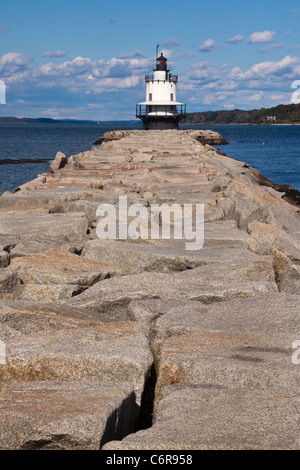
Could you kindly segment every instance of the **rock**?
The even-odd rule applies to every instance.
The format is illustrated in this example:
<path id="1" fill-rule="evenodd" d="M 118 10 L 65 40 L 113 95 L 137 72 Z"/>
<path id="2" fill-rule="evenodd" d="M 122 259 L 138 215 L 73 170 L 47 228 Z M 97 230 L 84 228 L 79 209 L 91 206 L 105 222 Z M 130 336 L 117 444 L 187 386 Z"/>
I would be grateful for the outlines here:
<path id="1" fill-rule="evenodd" d="M 171 300 L 151 299 L 146 300 L 134 300 L 130 302 L 126 311 L 126 314 L 130 320 L 139 322 L 146 336 L 151 340 L 151 336 L 153 324 L 161 316 L 172 309 L 181 305 L 183 308 L 187 306 L 185 301 Z"/>
<path id="2" fill-rule="evenodd" d="M 299 309 L 298 307 L 300 299 L 299 295 L 286 294 L 278 293 L 269 293 L 251 298 L 245 299 L 236 299 L 216 304 L 204 305 L 194 302 L 169 309 L 165 309 L 164 314 L 159 317 L 153 326 L 151 334 L 151 347 L 157 362 L 159 359 L 160 351 L 167 338 L 193 332 L 214 331 L 222 331 L 228 334 L 238 334 L 246 332 L 259 334 L 284 335 L 288 337 L 295 335 L 299 318 Z M 290 347 L 289 342 L 286 347 Z"/>
<path id="3" fill-rule="evenodd" d="M 105 142 L 110 142 L 115 140 L 119 140 L 130 134 L 135 131 L 110 131 L 105 133 L 104 132 L 103 136 L 96 141 L 95 140 L 94 145 L 100 145 Z"/>
<path id="4" fill-rule="evenodd" d="M 277 186 L 245 163 L 228 157 L 213 147 L 223 138 L 211 131 L 185 130 L 146 131 L 130 130 L 109 133 L 101 139 L 101 145 L 67 159 L 61 153 L 52 164 L 52 172 L 39 175 L 35 179 L 0 197 L 0 407 L 0 447 L 7 449 L 167 449 L 293 449 L 299 447 L 298 428 L 299 407 L 298 370 L 292 359 L 299 325 L 299 298 L 298 294 L 300 253 L 299 193 L 291 188 Z M 142 204 L 149 212 L 151 204 L 189 204 L 204 204 L 204 244 L 201 249 L 187 250 L 185 239 L 151 240 L 100 240 L 97 236 L 97 206 L 108 203 L 118 210 L 119 195 L 127 196 L 129 204 Z M 151 427 L 152 404 L 154 404 L 154 420 Z"/>
<path id="5" fill-rule="evenodd" d="M 274 206 L 268 206 L 266 209 L 266 216 L 262 221 L 272 225 L 288 233 L 292 233 L 295 232 L 300 231 L 300 217 L 297 212 L 297 208 L 289 204 L 285 203 L 286 207 Z M 258 216 L 255 220 L 259 220 Z"/>
<path id="6" fill-rule="evenodd" d="M 114 441 L 107 443 L 102 449 L 111 451 L 122 450 L 270 450 L 297 450 L 300 443 L 298 433 L 299 397 L 295 397 L 291 394 L 268 391 L 229 390 L 198 386 L 171 385 L 165 389 L 156 409 L 154 424 L 150 429 L 140 431 L 127 437 L 120 442 Z"/>
<path id="7" fill-rule="evenodd" d="M 262 207 L 257 204 L 255 211 L 253 204 L 249 203 L 249 200 L 241 200 L 236 202 L 236 209 L 238 214 L 236 219 L 239 227 L 247 229 L 249 224 L 253 221 L 260 222 L 273 226 L 276 229 L 290 233 L 297 232 L 300 228 L 300 218 L 296 211 L 296 208 L 292 208 L 276 206 L 275 205 Z M 243 204 L 241 208 L 241 201 L 243 201 Z"/>
<path id="8" fill-rule="evenodd" d="M 274 272 L 271 260 L 249 262 L 248 259 L 246 263 L 221 265 L 208 265 L 174 274 L 144 273 L 109 279 L 97 283 L 89 289 L 71 300 L 69 304 L 75 307 L 92 309 L 101 312 L 107 312 L 115 318 L 126 318 L 126 309 L 129 303 L 134 299 L 138 300 L 158 298 L 165 300 L 175 299 L 180 300 L 196 300 L 203 303 L 218 302 L 238 297 L 250 297 L 269 292 L 276 292 L 277 288 L 274 278 Z"/>
<path id="9" fill-rule="evenodd" d="M 90 225 L 91 224 L 96 221 L 96 212 L 100 202 L 96 202 L 85 200 L 78 200 L 76 201 L 61 203 L 51 207 L 49 210 L 49 213 L 66 213 L 70 212 L 81 213 L 85 213 Z"/>
<path id="10" fill-rule="evenodd" d="M 17 272 L 9 268 L 4 269 L 6 270 L 0 270 L 0 298 L 2 298 L 8 293 L 12 292 L 13 289 L 20 284 L 20 280 L 17 274 Z"/>
<path id="11" fill-rule="evenodd" d="M 8 252 L 4 251 L 0 251 L 0 268 L 7 268 L 5 267 L 9 266 L 10 258 Z"/>
<path id="12" fill-rule="evenodd" d="M 152 192 L 150 191 L 145 191 L 143 195 L 143 198 L 148 201 L 150 201 L 154 196 Z"/>
<path id="13" fill-rule="evenodd" d="M 238 333 L 230 334 L 225 331 L 201 331 L 170 337 L 164 343 L 161 350 L 158 369 L 158 378 L 155 395 L 159 396 L 162 388 L 173 383 L 188 384 L 194 384 L 216 388 L 237 389 L 245 389 L 250 390 L 259 389 L 276 391 L 294 396 L 299 395 L 298 377 L 298 371 L 291 359 L 293 353 L 292 345 L 296 337 L 292 334 L 288 335 L 249 333 Z"/>
<path id="14" fill-rule="evenodd" d="M 285 255 L 298 258 L 300 255 L 300 243 L 284 231 L 274 227 L 268 224 L 256 221 L 252 221 L 252 222 L 248 224 L 248 230 L 251 236 L 257 240 L 260 244 L 262 248 L 265 252 L 270 253 L 272 250 L 274 248 L 284 253 Z"/>
<path id="15" fill-rule="evenodd" d="M 0 232 L 6 235 L 8 240 L 10 236 L 18 237 L 19 244 L 31 240 L 45 242 L 55 241 L 59 243 L 74 242 L 86 239 L 88 224 L 85 214 L 80 213 L 66 214 L 49 214 L 42 211 L 36 211 L 27 215 L 26 213 L 11 213 L 0 216 Z"/>
<path id="16" fill-rule="evenodd" d="M 224 139 L 219 133 L 209 130 L 199 130 L 191 131 L 189 130 L 185 132 L 187 132 L 189 136 L 190 136 L 198 141 L 204 145 L 208 144 L 209 145 L 227 145 L 230 143 Z"/>
<path id="17" fill-rule="evenodd" d="M 85 288 L 80 286 L 74 285 L 61 284 L 59 285 L 55 284 L 51 285 L 47 284 L 29 284 L 23 285 L 21 284 L 8 291 L 4 296 L 3 294 L 2 300 L 10 302 L 15 301 L 19 301 L 21 300 L 30 302 L 35 301 L 48 302 L 70 298 L 77 295 L 85 290 Z"/>
<path id="18" fill-rule="evenodd" d="M 54 191 L 48 188 L 41 190 L 21 190 L 15 193 L 5 193 L 0 196 L 0 211 L 2 212 L 21 211 L 51 208 L 56 205 L 63 204 L 81 199 L 84 199 L 90 196 L 90 191 L 81 191 L 79 187 L 77 190 L 67 188 L 57 189 Z"/>
<path id="19" fill-rule="evenodd" d="M 55 158 L 51 164 L 49 169 L 51 173 L 54 173 L 65 166 L 67 164 L 68 160 L 66 156 L 66 155 L 61 152 L 57 152 Z"/>
<path id="20" fill-rule="evenodd" d="M 90 259 L 102 263 L 117 264 L 123 275 L 139 273 L 144 271 L 153 272 L 151 271 L 169 273 L 193 268 L 205 264 L 200 255 L 198 260 L 196 256 L 188 256 L 184 246 L 176 248 L 173 244 L 155 244 L 125 242 L 121 241 L 103 240 L 90 240 L 85 246 L 82 253 L 83 257 L 88 260 Z"/>
<path id="21" fill-rule="evenodd" d="M 279 290 L 282 292 L 288 292 L 292 294 L 299 292 L 300 284 L 300 267 L 295 265 L 290 265 L 287 270 L 282 273 L 279 279 Z"/>
<path id="22" fill-rule="evenodd" d="M 20 335 L 29 335 L 40 332 L 52 332 L 64 329 L 73 329 L 82 326 L 91 326 L 107 321 L 112 321 L 107 317 L 91 311 L 75 309 L 59 303 L 31 302 L 22 300 L 15 302 L 1 302 L 0 319 L 1 330 L 5 326 L 13 330 Z"/>
<path id="23" fill-rule="evenodd" d="M 97 263 L 91 260 L 85 259 L 72 253 L 58 249 L 51 249 L 39 254 L 33 254 L 29 256 L 14 258 L 11 263 L 11 268 L 17 270 L 20 278 L 23 284 L 51 284 L 60 285 L 62 284 L 88 287 L 101 280 L 116 274 L 117 268 L 101 263 Z"/>
<path id="24" fill-rule="evenodd" d="M 84 323 L 78 324 L 77 328 L 69 328 L 51 332 L 47 331 L 41 332 L 37 335 L 25 335 L 16 341 L 8 341 L 6 345 L 6 364 L 2 365 L 0 371 L 0 386 L 11 382 L 22 381 L 28 382 L 37 381 L 74 381 L 129 382 L 133 385 L 138 405 L 141 400 L 145 379 L 148 375 L 152 364 L 152 358 L 146 338 L 136 322 L 119 322 L 101 323 L 94 326 L 89 326 Z"/>
<path id="25" fill-rule="evenodd" d="M 228 221 L 217 223 L 206 223 L 204 228 L 205 232 L 204 249 L 198 250 L 186 251 L 186 240 L 146 240 L 141 243 L 130 240 L 126 241 L 102 240 L 98 239 L 87 242 L 82 252 L 82 257 L 103 263 L 106 263 L 118 266 L 123 275 L 132 274 L 146 271 L 150 272 L 154 271 L 167 273 L 186 270 L 195 268 L 205 264 L 214 263 L 230 262 L 235 259 L 239 262 L 241 258 L 249 259 L 254 256 L 248 250 L 249 247 L 255 249 L 258 243 L 245 232 L 237 229 L 234 222 Z"/>
<path id="26" fill-rule="evenodd" d="M 1 391 L 0 400 L 1 412 L 0 416 L 1 440 L 1 449 L 12 450 L 98 450 L 107 442 L 113 439 L 121 439 L 133 430 L 135 415 L 135 404 L 134 393 L 130 384 L 126 383 L 113 383 L 75 381 L 66 383 L 49 382 L 17 383 L 6 387 Z"/>
<path id="27" fill-rule="evenodd" d="M 15 258 L 20 257 L 31 255 L 35 253 L 42 253 L 50 249 L 58 249 L 79 255 L 80 255 L 84 246 L 84 242 L 83 240 L 76 242 L 66 242 L 61 240 L 59 241 L 54 239 L 48 240 L 41 240 L 41 241 L 32 239 L 34 240 L 25 240 L 21 243 L 17 243 L 15 247 L 10 250 L 10 255 L 11 259 Z"/>

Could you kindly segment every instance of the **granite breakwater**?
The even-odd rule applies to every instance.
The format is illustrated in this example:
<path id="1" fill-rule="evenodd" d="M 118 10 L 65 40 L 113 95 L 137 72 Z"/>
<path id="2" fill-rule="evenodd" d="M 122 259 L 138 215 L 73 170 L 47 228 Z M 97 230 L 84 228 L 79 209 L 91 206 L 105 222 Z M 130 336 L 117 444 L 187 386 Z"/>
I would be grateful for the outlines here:
<path id="1" fill-rule="evenodd" d="M 295 341 L 300 340 L 299 322 L 300 306 L 300 221 L 298 195 L 290 188 L 278 187 L 244 162 L 232 159 L 212 147 L 226 142 L 216 132 L 191 130 L 169 131 L 134 131 L 108 133 L 91 150 L 67 158 L 59 152 L 48 172 L 0 197 L 0 355 L 0 449 L 198 450 L 203 449 L 299 449 L 299 367 L 293 359 Z M 117 207 L 120 196 L 126 196 L 130 204 L 140 204 L 147 208 L 152 204 L 204 204 L 204 246 L 201 250 L 187 251 L 184 239 L 102 240 L 97 236 L 97 209 L 101 203 Z"/>

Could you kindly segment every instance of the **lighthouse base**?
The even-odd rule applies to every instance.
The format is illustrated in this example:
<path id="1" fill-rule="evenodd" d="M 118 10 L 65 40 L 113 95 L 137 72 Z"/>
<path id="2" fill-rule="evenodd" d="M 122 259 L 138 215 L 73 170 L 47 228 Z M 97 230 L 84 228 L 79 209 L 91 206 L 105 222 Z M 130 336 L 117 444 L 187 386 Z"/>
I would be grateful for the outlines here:
<path id="1" fill-rule="evenodd" d="M 159 130 L 174 129 L 178 129 L 178 126 L 180 119 L 179 117 L 160 117 L 162 118 L 155 116 L 157 117 L 145 117 L 141 120 L 143 120 L 143 129 L 146 130 Z"/>

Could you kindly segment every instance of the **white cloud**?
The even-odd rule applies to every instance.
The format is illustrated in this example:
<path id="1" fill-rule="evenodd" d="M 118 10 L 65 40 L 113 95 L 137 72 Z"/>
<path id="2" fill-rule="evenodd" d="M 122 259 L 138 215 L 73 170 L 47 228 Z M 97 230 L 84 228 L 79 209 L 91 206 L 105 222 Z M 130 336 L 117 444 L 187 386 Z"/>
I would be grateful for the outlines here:
<path id="1" fill-rule="evenodd" d="M 274 78 L 274 75 L 280 74 L 284 74 L 288 76 L 288 77 L 292 77 L 294 73 L 297 73 L 300 65 L 300 59 L 297 57 L 286 56 L 285 58 L 280 61 L 276 62 L 272 61 L 264 62 L 253 65 L 250 69 L 244 72 L 238 67 L 233 68 L 230 75 L 233 80 L 241 80 L 262 79 L 266 77 Z"/>
<path id="2" fill-rule="evenodd" d="M 269 30 L 261 32 L 256 32 L 254 33 L 249 37 L 247 42 L 251 44 L 256 43 L 267 43 L 276 40 L 276 32 L 274 31 L 267 31 Z"/>
<path id="3" fill-rule="evenodd" d="M 203 86 L 206 82 L 211 82 L 220 79 L 227 69 L 226 64 L 219 69 L 215 67 L 212 63 L 205 61 L 194 64 L 190 67 L 190 71 L 189 78 L 192 80 L 201 81 Z"/>
<path id="4" fill-rule="evenodd" d="M 165 41 L 164 40 L 163 46 L 166 47 L 170 47 L 179 46 L 180 44 L 177 40 L 173 39 L 169 39 Z"/>
<path id="5" fill-rule="evenodd" d="M 243 42 L 244 38 L 242 35 L 237 35 L 233 37 L 226 40 L 225 42 L 231 44 L 235 44 Z"/>
<path id="6" fill-rule="evenodd" d="M 153 64 L 153 58 L 145 58 L 143 52 L 137 51 L 131 54 L 124 55 L 124 58 L 113 58 L 107 61 L 103 59 L 93 60 L 86 57 L 77 57 L 71 61 L 66 61 L 57 65 L 52 62 L 36 67 L 29 67 L 31 59 L 22 54 L 16 53 L 9 53 L 0 58 L 0 72 L 8 85 L 18 86 L 18 91 L 21 87 L 29 90 L 48 89 L 50 94 L 50 89 L 64 90 L 72 93 L 89 94 L 116 92 L 121 89 L 137 87 L 143 80 L 143 73 L 147 73 Z"/>
<path id="7" fill-rule="evenodd" d="M 3 55 L 0 59 L 0 74 L 5 77 L 6 77 L 12 74 L 19 73 L 25 70 L 29 64 L 34 60 L 22 53 L 10 52 Z"/>
<path id="8" fill-rule="evenodd" d="M 31 58 L 22 53 L 10 52 L 0 57 L 0 75 L 10 88 L 11 104 L 15 103 L 14 116 L 19 112 L 17 100 L 21 98 L 29 104 L 22 104 L 22 110 L 26 108 L 27 115 L 43 115 L 46 110 L 50 113 L 63 113 L 66 117 L 76 111 L 80 117 L 94 119 L 133 118 L 135 103 L 143 100 L 145 92 L 144 74 L 150 72 L 153 66 L 154 57 L 146 57 L 141 51 L 137 50 L 108 60 L 101 58 L 94 60 L 88 57 L 78 57 L 58 63 L 51 61 L 42 65 L 34 64 Z M 300 76 L 300 58 L 289 55 L 278 61 L 263 61 L 245 69 L 238 67 L 231 68 L 227 63 L 220 66 L 208 61 L 194 63 L 181 74 L 179 69 L 178 97 L 180 101 L 199 105 L 198 109 L 210 107 L 216 109 L 235 107 L 251 109 L 255 107 L 282 102 L 285 95 L 291 95 L 291 83 Z M 163 50 L 163 54 L 169 59 L 172 55 L 172 50 Z M 222 47 L 214 43 L 213 48 Z"/>
<path id="9" fill-rule="evenodd" d="M 214 40 L 210 38 L 208 39 L 207 39 L 199 46 L 198 50 L 201 52 L 209 52 L 213 51 L 216 47 L 216 44 Z"/>
<path id="10" fill-rule="evenodd" d="M 173 56 L 173 51 L 170 49 L 162 49 L 162 51 L 161 51 L 163 54 L 167 59 L 171 59 Z"/>
<path id="11" fill-rule="evenodd" d="M 283 94 L 272 94 L 270 97 L 271 100 L 278 103 L 282 103 L 288 99 L 286 98 L 288 98 L 286 94 L 285 95 Z M 290 97 L 290 92 L 289 94 L 289 99 Z"/>
<path id="12" fill-rule="evenodd" d="M 261 101 L 264 95 L 263 91 L 259 91 L 261 92 L 258 92 L 252 95 L 248 98 L 249 102 L 256 102 Z"/>
<path id="13" fill-rule="evenodd" d="M 277 49 L 281 49 L 285 47 L 285 43 L 277 43 L 279 44 L 275 44 L 271 45 L 259 50 L 260 53 L 263 54 L 270 52 L 272 50 Z"/>
<path id="14" fill-rule="evenodd" d="M 210 61 L 196 63 L 190 67 L 186 76 L 180 78 L 178 93 L 180 100 L 187 103 L 189 110 L 189 102 L 194 109 L 196 104 L 198 104 L 198 110 L 217 109 L 230 109 L 234 103 L 234 107 L 241 109 L 249 109 L 272 106 L 282 103 L 288 103 L 291 96 L 291 84 L 295 77 L 300 77 L 300 57 L 287 56 L 278 61 L 268 61 L 255 64 L 248 69 L 243 70 L 239 67 L 230 68 L 226 63 L 220 68 Z"/>
<path id="15" fill-rule="evenodd" d="M 67 56 L 65 55 L 67 54 L 63 51 L 52 51 L 54 52 L 49 51 L 45 51 L 42 53 L 42 57 L 53 58 L 59 58 Z"/>
<path id="16" fill-rule="evenodd" d="M 145 58 L 146 57 L 144 53 L 143 52 L 139 50 L 136 50 L 129 54 L 127 54 L 125 53 L 120 56 L 120 60 L 121 59 L 138 58 L 141 57 Z"/>
<path id="17" fill-rule="evenodd" d="M 184 51 L 186 52 L 182 51 L 184 52 L 180 52 L 174 55 L 174 58 L 192 57 L 196 56 L 195 55 L 193 52 L 189 51 Z"/>

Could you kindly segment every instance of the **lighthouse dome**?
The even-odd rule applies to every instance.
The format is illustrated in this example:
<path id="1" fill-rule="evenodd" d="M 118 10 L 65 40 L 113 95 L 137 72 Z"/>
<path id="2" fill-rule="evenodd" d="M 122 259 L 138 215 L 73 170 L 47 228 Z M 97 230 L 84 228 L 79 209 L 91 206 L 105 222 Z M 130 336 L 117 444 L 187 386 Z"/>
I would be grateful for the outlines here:
<path id="1" fill-rule="evenodd" d="M 163 53 L 161 53 L 161 56 L 157 57 L 156 62 L 156 70 L 165 71 L 167 70 L 167 60 L 163 55 Z"/>

